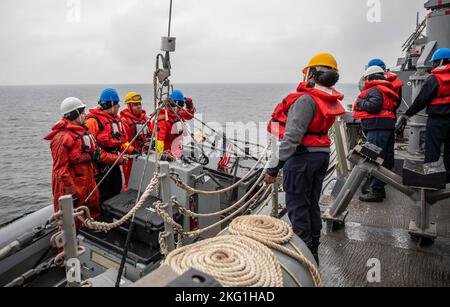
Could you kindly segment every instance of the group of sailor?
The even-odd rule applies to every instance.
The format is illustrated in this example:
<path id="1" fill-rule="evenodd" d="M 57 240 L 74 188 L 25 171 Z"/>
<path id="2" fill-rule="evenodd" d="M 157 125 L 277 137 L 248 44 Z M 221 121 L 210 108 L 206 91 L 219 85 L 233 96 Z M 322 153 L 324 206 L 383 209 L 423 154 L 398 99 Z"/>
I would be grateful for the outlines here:
<path id="1" fill-rule="evenodd" d="M 280 170 L 283 169 L 283 187 L 286 194 L 286 202 L 289 217 L 294 231 L 307 245 L 318 262 L 318 254 L 322 225 L 319 201 L 329 162 L 331 140 L 328 133 L 337 116 L 343 115 L 345 111 L 340 103 L 344 96 L 333 88 L 339 80 L 338 66 L 335 58 L 330 53 L 322 53 L 313 57 L 303 71 L 305 81 L 300 83 L 296 92 L 289 95 L 275 108 L 267 130 L 281 140 L 278 153 L 273 156 L 270 166 L 266 171 L 266 183 L 271 184 L 275 182 Z M 353 106 L 353 118 L 361 121 L 362 130 L 369 142 L 384 150 L 384 167 L 391 169 L 394 165 L 394 152 L 395 134 L 403 131 L 409 118 L 426 108 L 429 116 L 425 144 L 425 162 L 437 162 L 441 157 L 441 148 L 444 143 L 444 161 L 447 172 L 447 178 L 450 183 L 450 49 L 443 48 L 436 51 L 432 58 L 434 67 L 415 101 L 406 112 L 397 119 L 397 111 L 402 101 L 402 81 L 394 74 L 388 71 L 383 61 L 379 59 L 371 60 L 363 76 L 361 91 Z M 386 198 L 385 183 L 371 176 L 360 200 L 366 202 L 382 202 Z"/>
<path id="2" fill-rule="evenodd" d="M 175 89 L 162 108 L 158 109 L 159 113 L 148 117 L 142 107 L 143 97 L 135 92 L 128 93 L 125 98 L 126 108 L 119 113 L 120 105 L 119 93 L 114 88 L 107 88 L 102 92 L 98 102 L 99 107 L 91 109 L 86 116 L 86 106 L 80 99 L 72 97 L 65 99 L 61 104 L 61 111 L 62 119 L 53 127 L 51 133 L 44 138 L 51 141 L 50 146 L 53 160 L 52 185 L 55 213 L 59 210 L 59 198 L 64 195 L 73 195 L 75 207 L 85 205 L 90 209 L 91 216 L 96 220 L 101 214 L 101 203 L 117 195 L 123 190 L 127 190 L 133 162 L 132 157 L 147 153 L 150 150 L 156 150 L 167 159 L 172 160 L 179 151 L 183 130 L 179 128 L 181 122 L 192 119 L 196 111 L 191 98 L 186 98 L 180 90 Z M 151 139 L 157 140 L 152 145 Z"/>
<path id="3" fill-rule="evenodd" d="M 85 114 L 86 105 L 76 98 L 67 98 L 61 105 L 62 120 L 55 125 L 46 139 L 51 141 L 53 164 L 52 184 L 55 210 L 58 210 L 58 198 L 63 195 L 74 195 L 75 205 L 88 205 L 93 217 L 98 218 L 101 213 L 100 203 L 120 193 L 122 189 L 122 165 L 126 190 L 133 161 L 119 154 L 124 150 L 129 155 L 138 155 L 152 149 L 176 157 L 181 145 L 176 143 L 183 130 L 180 123 L 194 118 L 195 108 L 191 99 L 185 97 L 181 91 L 175 90 L 170 97 L 168 107 L 162 107 L 150 122 L 142 106 L 142 96 L 132 91 L 125 98 L 126 108 L 119 115 L 120 101 L 117 91 L 110 88 L 103 91 L 99 100 L 99 107 L 90 110 L 89 115 Z M 283 168 L 283 185 L 289 217 L 295 233 L 306 243 L 317 261 L 322 226 L 319 202 L 323 183 L 329 164 L 332 141 L 328 134 L 337 117 L 346 113 L 340 102 L 345 97 L 334 88 L 340 77 L 336 59 L 330 53 L 322 53 L 313 57 L 303 71 L 304 81 L 299 84 L 297 91 L 287 96 L 276 108 L 269 123 L 268 130 L 281 140 L 278 152 L 273 156 L 270 167 L 266 169 L 266 183 L 271 184 L 276 181 L 279 171 Z M 354 118 L 361 121 L 362 129 L 369 142 L 381 148 L 385 154 L 384 167 L 391 169 L 394 165 L 394 152 L 395 132 L 402 132 L 409 118 L 427 107 L 428 119 L 425 149 L 425 162 L 435 162 L 441 158 L 441 148 L 444 143 L 444 161 L 450 181 L 450 49 L 443 48 L 436 51 L 432 59 L 434 68 L 411 107 L 397 119 L 396 112 L 402 101 L 402 81 L 394 74 L 388 71 L 384 62 L 378 59 L 371 60 L 363 76 L 362 91 L 355 101 L 353 109 Z M 386 198 L 385 184 L 376 178 L 368 178 L 368 186 L 363 192 L 361 200 L 367 202 L 381 202 Z M 156 144 L 147 146 L 155 131 Z M 87 198 L 102 179 L 99 190 Z"/>

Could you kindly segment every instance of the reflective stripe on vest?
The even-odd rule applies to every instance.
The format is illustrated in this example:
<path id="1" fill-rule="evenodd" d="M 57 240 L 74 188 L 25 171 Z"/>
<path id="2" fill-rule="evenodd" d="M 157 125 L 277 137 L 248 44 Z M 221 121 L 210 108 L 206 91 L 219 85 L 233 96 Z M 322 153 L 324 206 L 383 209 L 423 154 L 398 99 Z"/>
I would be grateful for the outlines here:
<path id="1" fill-rule="evenodd" d="M 94 152 L 96 149 L 96 143 L 94 138 L 92 134 L 88 133 L 82 136 L 82 138 L 85 152 Z"/>
<path id="2" fill-rule="evenodd" d="M 136 130 L 136 135 L 141 131 L 140 136 L 145 136 L 149 134 L 149 130 L 147 125 L 143 123 L 137 123 L 139 124 L 135 124 Z M 142 129 L 142 131 L 140 130 Z"/>

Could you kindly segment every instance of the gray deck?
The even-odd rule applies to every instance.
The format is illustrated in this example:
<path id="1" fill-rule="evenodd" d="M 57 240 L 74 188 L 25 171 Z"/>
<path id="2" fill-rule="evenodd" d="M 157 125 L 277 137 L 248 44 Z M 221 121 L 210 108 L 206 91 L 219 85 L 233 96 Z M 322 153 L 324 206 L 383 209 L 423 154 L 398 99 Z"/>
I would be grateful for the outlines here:
<path id="1" fill-rule="evenodd" d="M 387 188 L 388 196 L 387 201 L 381 204 L 376 204 L 363 203 L 356 199 L 350 204 L 345 228 L 322 236 L 322 244 L 320 248 L 321 272 L 325 286 L 405 286 L 450 286 L 450 200 L 443 201 L 433 206 L 431 210 L 431 221 L 437 222 L 438 237 L 433 245 L 426 247 L 418 247 L 416 243 L 412 242 L 408 233 L 409 223 L 415 216 L 415 207 L 409 199 L 393 189 Z M 368 283 L 366 275 L 370 269 L 367 265 L 367 261 L 372 258 L 379 259 L 381 264 L 381 283 Z"/>

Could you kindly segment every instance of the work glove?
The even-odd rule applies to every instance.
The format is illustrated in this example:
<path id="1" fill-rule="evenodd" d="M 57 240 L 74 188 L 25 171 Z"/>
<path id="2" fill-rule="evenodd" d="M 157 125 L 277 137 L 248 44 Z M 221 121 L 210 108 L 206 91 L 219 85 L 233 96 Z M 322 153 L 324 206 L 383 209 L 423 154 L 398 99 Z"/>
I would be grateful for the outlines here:
<path id="1" fill-rule="evenodd" d="M 80 205 L 80 198 L 76 195 L 72 195 L 73 207 L 76 208 Z"/>
<path id="2" fill-rule="evenodd" d="M 141 151 L 137 150 L 133 150 L 131 154 L 132 155 L 137 156 L 139 156 L 143 153 Z"/>
<path id="3" fill-rule="evenodd" d="M 397 122 L 395 129 L 396 134 L 402 134 L 407 124 L 407 122 L 409 118 L 409 116 L 403 115 L 401 116 L 400 116 Z"/>
<path id="4" fill-rule="evenodd" d="M 160 158 L 161 161 L 174 162 L 176 161 L 175 156 L 174 158 L 171 154 L 167 153 L 163 153 Z"/>
<path id="5" fill-rule="evenodd" d="M 188 109 L 192 109 L 193 107 L 193 100 L 191 98 L 187 98 L 186 96 L 185 101 L 186 106 Z"/>
<path id="6" fill-rule="evenodd" d="M 154 151 L 156 148 L 156 141 L 153 139 L 152 139 L 149 144 L 149 149 L 150 151 Z"/>
<path id="7" fill-rule="evenodd" d="M 120 159 L 119 164 L 122 165 L 126 165 L 128 163 L 129 157 L 125 155 Z"/>
<path id="8" fill-rule="evenodd" d="M 101 157 L 101 150 L 100 148 L 98 149 L 91 154 L 92 160 L 93 162 L 97 162 L 100 161 Z"/>
<path id="9" fill-rule="evenodd" d="M 266 184 L 272 184 L 276 182 L 279 173 L 279 169 L 277 168 L 268 168 L 266 169 L 265 170 L 265 180 Z"/>

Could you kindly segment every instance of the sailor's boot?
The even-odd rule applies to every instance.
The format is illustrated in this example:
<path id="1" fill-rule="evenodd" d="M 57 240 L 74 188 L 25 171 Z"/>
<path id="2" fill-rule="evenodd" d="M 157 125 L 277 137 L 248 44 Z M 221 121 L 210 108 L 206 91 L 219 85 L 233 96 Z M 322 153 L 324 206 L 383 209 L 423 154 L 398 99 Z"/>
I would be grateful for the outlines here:
<path id="1" fill-rule="evenodd" d="M 308 247 L 312 254 L 318 266 L 319 266 L 319 259 L 318 250 L 320 243 L 319 241 L 314 241 L 309 244 L 308 243 Z"/>
<path id="2" fill-rule="evenodd" d="M 363 202 L 374 203 L 382 203 L 386 197 L 386 193 L 384 189 L 369 189 L 368 193 L 363 195 L 359 197 L 359 200 Z"/>
<path id="3" fill-rule="evenodd" d="M 363 195 L 368 193 L 370 190 L 370 182 L 368 178 L 367 179 L 361 187 L 361 192 Z"/>

